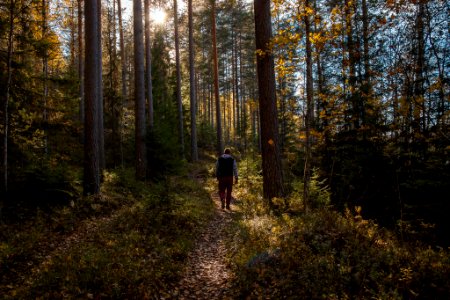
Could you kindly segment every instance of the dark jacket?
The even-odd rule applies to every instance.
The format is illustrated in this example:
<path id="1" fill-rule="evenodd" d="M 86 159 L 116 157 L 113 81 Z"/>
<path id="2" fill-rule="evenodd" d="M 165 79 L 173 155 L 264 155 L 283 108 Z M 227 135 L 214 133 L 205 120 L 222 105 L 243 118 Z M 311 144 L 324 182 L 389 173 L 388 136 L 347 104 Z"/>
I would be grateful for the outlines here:
<path id="1" fill-rule="evenodd" d="M 233 176 L 238 179 L 238 173 L 236 161 L 231 155 L 227 154 L 222 154 L 218 159 L 216 163 L 216 177 L 228 177 Z"/>

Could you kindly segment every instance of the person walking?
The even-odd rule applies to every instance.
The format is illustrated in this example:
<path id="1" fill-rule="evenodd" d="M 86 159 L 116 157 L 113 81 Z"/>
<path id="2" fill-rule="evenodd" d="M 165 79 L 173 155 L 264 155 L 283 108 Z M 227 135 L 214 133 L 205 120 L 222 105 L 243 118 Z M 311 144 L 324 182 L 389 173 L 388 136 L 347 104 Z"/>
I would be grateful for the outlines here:
<path id="1" fill-rule="evenodd" d="M 225 201 L 226 199 L 226 209 L 230 210 L 231 195 L 232 191 L 233 183 L 233 176 L 235 180 L 234 184 L 238 184 L 238 172 L 237 165 L 236 161 L 231 154 L 231 150 L 228 148 L 226 148 L 221 156 L 217 159 L 216 166 L 216 177 L 218 181 L 219 193 L 222 209 L 225 209 Z"/>

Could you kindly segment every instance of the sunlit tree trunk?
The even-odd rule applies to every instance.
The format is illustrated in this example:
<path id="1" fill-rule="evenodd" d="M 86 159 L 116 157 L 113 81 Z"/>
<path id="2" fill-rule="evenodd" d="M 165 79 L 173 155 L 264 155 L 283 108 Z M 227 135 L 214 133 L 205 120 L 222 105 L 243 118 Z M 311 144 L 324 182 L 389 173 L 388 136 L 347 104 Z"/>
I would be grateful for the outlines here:
<path id="1" fill-rule="evenodd" d="M 194 52 L 193 29 L 193 21 L 192 0 L 188 0 L 188 9 L 189 45 L 189 58 L 190 80 L 190 100 L 191 122 L 191 161 L 198 161 L 197 137 L 196 120 L 196 90 L 195 83 Z"/>
<path id="2" fill-rule="evenodd" d="M 144 64 L 144 52 L 142 12 L 142 4 L 141 0 L 133 0 L 134 32 L 134 58 L 135 80 L 135 130 L 136 164 L 136 179 L 143 180 L 146 176 L 146 153 L 145 138 L 146 132 L 145 121 L 145 87 Z"/>
<path id="3" fill-rule="evenodd" d="M 278 140 L 278 120 L 275 87 L 274 59 L 269 46 L 272 36 L 271 19 L 270 0 L 254 0 L 255 26 L 256 47 L 257 55 L 257 65 L 259 96 L 260 118 L 261 140 L 263 175 L 263 193 L 265 199 L 272 203 L 271 199 L 275 197 L 281 197 L 284 193 L 283 186 L 281 162 Z"/>
<path id="4" fill-rule="evenodd" d="M 219 155 L 223 152 L 223 139 L 222 132 L 221 111 L 220 98 L 219 94 L 218 71 L 217 46 L 216 37 L 216 20 L 215 13 L 216 15 L 215 8 L 215 0 L 212 0 L 211 3 L 212 38 L 213 54 L 213 63 L 214 85 L 214 95 L 216 110 L 216 119 L 217 141 L 217 149 Z"/>
<path id="5" fill-rule="evenodd" d="M 152 85 L 152 78 L 151 63 L 152 59 L 151 54 L 151 48 L 150 27 L 151 23 L 150 22 L 150 0 L 144 0 L 145 22 L 145 46 L 146 74 L 146 91 L 148 110 L 148 124 L 151 129 L 154 125 L 154 111 Z"/>
<path id="6" fill-rule="evenodd" d="M 99 44 L 100 26 L 98 0 L 85 0 L 85 50 L 88 55 L 85 55 L 85 110 L 85 133 L 84 156 L 84 195 L 100 194 L 99 139 L 99 99 L 100 95 L 99 90 L 99 70 L 101 62 L 101 48 Z"/>
<path id="7" fill-rule="evenodd" d="M 183 112 L 181 92 L 181 71 L 180 58 L 179 43 L 178 20 L 178 9 L 177 0 L 174 0 L 174 21 L 175 39 L 176 73 L 176 96 L 177 100 L 178 122 L 178 128 L 180 147 L 180 152 L 183 158 L 184 156 L 184 131 Z"/>

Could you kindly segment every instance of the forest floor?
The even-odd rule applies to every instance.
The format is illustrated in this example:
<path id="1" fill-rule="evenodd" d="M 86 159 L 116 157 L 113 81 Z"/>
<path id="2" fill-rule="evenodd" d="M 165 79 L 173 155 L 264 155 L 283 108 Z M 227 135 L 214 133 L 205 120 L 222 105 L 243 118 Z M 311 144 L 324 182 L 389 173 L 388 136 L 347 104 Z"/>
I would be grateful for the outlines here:
<path id="1" fill-rule="evenodd" d="M 228 229 L 233 227 L 231 224 L 238 213 L 235 206 L 232 205 L 232 210 L 225 210 L 221 209 L 218 196 L 213 192 L 211 197 L 215 205 L 215 213 L 204 230 L 199 235 L 193 250 L 188 256 L 186 266 L 181 279 L 178 283 L 174 285 L 170 295 L 176 299 L 234 299 L 232 289 L 232 284 L 234 276 L 227 262 L 226 258 L 228 250 L 227 240 L 231 238 L 234 233 Z"/>
<path id="2" fill-rule="evenodd" d="M 25 226 L 2 224 L 3 237 L 0 246 L 0 292 L 7 299 L 77 297 L 86 298 L 109 297 L 141 297 L 145 299 L 235 299 L 232 286 L 234 277 L 228 258 L 230 241 L 236 233 L 236 223 L 241 214 L 233 199 L 231 211 L 221 209 L 216 189 L 216 181 L 208 175 L 191 173 L 184 180 L 180 177 L 169 179 L 162 187 L 153 187 L 149 194 L 143 194 L 146 188 L 134 187 L 135 191 L 127 192 L 110 190 L 102 199 L 84 204 L 79 204 L 72 210 L 68 208 L 57 214 L 39 215 L 30 219 Z M 124 198 L 142 199 L 138 200 L 119 200 Z"/>

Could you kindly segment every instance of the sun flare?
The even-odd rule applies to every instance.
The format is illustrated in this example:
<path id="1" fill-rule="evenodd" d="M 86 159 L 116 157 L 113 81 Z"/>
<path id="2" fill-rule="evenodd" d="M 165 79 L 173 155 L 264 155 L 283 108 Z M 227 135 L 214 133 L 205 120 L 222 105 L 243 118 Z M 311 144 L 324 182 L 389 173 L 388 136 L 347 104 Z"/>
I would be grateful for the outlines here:
<path id="1" fill-rule="evenodd" d="M 152 21 L 156 24 L 163 24 L 166 20 L 166 13 L 163 9 L 159 8 L 155 8 L 150 10 L 150 17 Z"/>

